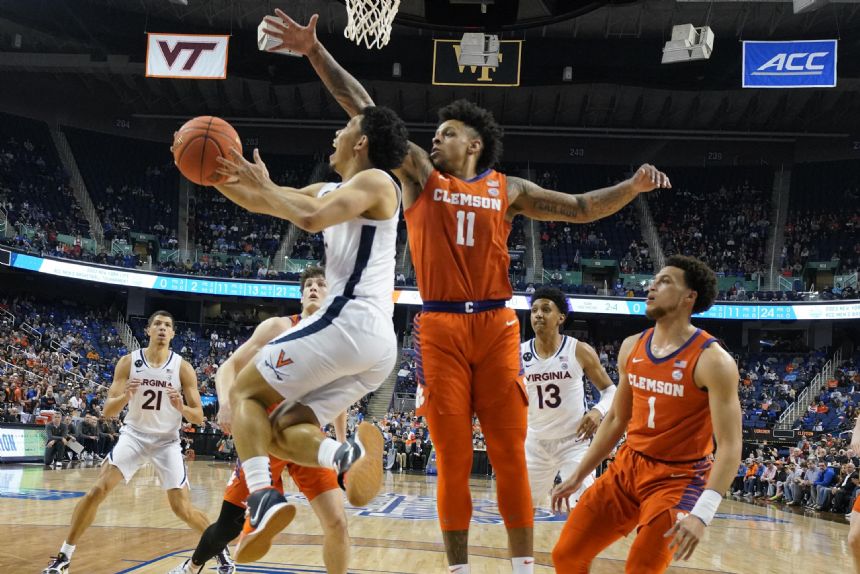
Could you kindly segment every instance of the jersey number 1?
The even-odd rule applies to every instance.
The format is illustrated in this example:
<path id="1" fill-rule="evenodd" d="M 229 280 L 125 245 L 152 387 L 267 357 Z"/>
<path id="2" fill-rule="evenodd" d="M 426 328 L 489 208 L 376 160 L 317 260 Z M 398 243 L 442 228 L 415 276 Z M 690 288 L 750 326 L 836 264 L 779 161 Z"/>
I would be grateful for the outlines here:
<path id="1" fill-rule="evenodd" d="M 162 391 L 155 391 L 151 389 L 147 389 L 143 394 L 146 399 L 141 408 L 145 410 L 160 410 L 161 406 L 162 398 Z M 153 407 L 153 402 L 155 404 Z"/>
<path id="2" fill-rule="evenodd" d="M 475 212 L 468 212 L 460 210 L 456 212 L 457 222 L 457 245 L 474 246 L 474 228 L 476 216 Z"/>
<path id="3" fill-rule="evenodd" d="M 655 428 L 655 417 L 656 411 L 655 409 L 656 397 L 653 396 L 648 398 L 649 412 L 647 423 L 647 427 L 652 429 Z"/>

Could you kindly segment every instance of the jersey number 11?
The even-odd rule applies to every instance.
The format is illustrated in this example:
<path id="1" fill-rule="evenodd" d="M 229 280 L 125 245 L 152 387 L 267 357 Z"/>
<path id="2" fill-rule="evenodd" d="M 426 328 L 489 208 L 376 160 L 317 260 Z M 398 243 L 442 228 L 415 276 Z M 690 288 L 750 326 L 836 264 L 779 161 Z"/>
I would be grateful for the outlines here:
<path id="1" fill-rule="evenodd" d="M 476 216 L 476 212 L 468 212 L 460 210 L 456 212 L 457 222 L 457 245 L 463 245 L 471 247 L 475 245 L 474 236 L 474 229 Z"/>

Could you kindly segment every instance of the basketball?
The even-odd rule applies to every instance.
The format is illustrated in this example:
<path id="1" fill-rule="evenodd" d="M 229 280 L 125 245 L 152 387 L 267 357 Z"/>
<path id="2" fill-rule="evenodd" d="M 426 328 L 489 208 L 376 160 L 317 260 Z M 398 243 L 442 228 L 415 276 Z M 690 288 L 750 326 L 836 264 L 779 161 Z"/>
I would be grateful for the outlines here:
<path id="1" fill-rule="evenodd" d="M 227 178 L 216 173 L 219 157 L 230 157 L 230 148 L 237 148 L 241 154 L 242 146 L 238 133 L 230 124 L 221 118 L 210 116 L 200 116 L 187 121 L 176 133 L 172 148 L 175 163 L 181 173 L 189 180 L 199 185 L 208 186 L 223 183 Z"/>

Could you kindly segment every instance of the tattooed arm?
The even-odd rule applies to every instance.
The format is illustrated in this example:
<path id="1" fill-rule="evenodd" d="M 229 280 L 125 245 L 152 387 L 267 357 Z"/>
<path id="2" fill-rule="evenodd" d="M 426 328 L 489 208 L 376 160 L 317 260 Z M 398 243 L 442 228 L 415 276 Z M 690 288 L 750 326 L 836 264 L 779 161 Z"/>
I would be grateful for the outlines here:
<path id="1" fill-rule="evenodd" d="M 275 9 L 276 18 L 267 16 L 264 32 L 281 42 L 269 51 L 288 49 L 294 53 L 306 56 L 317 74 L 341 107 L 352 117 L 359 114 L 363 108 L 374 104 L 369 94 L 357 79 L 348 72 L 335 60 L 318 39 L 316 35 L 317 14 L 312 15 L 307 26 L 302 26 L 281 10 Z"/>
<path id="2" fill-rule="evenodd" d="M 635 198 L 639 193 L 648 192 L 658 188 L 670 188 L 671 185 L 667 176 L 649 164 L 643 164 L 632 177 L 613 186 L 592 191 L 582 194 L 569 194 L 544 189 L 530 181 L 515 177 L 507 177 L 509 205 L 508 216 L 511 220 L 515 216 L 521 214 L 532 219 L 550 221 L 567 221 L 577 223 L 588 223 L 608 216 L 618 211 Z"/>

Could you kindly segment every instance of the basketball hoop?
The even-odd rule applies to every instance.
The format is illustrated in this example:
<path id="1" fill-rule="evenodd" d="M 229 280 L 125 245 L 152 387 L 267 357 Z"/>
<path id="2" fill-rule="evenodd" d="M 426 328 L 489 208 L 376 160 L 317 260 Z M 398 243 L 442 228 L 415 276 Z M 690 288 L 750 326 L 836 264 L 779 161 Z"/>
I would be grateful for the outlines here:
<path id="1" fill-rule="evenodd" d="M 389 42 L 393 22 L 398 10 L 400 0 L 345 0 L 348 18 L 347 24 L 344 33 L 345 37 L 359 45 L 363 42 L 367 49 L 375 48 L 380 49 Z"/>

